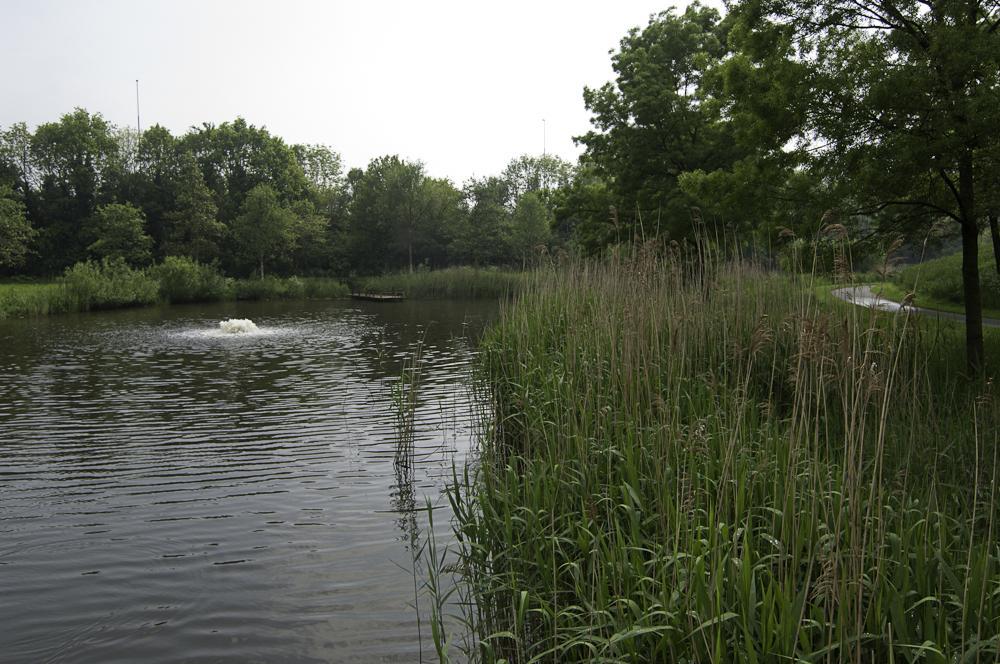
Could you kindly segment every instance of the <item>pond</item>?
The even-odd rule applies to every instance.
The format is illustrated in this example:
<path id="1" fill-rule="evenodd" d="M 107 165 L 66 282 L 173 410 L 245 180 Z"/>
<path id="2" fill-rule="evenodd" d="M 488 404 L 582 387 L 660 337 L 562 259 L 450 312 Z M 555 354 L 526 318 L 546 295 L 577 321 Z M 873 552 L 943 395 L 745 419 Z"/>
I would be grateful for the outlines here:
<path id="1" fill-rule="evenodd" d="M 403 661 L 434 660 L 425 614 L 418 634 L 411 547 L 427 517 L 407 511 L 429 498 L 440 509 L 435 526 L 446 531 L 448 511 L 441 489 L 470 447 L 477 421 L 470 372 L 476 336 L 498 310 L 496 302 L 288 302 L 192 305 L 0 322 L 0 660 L 22 662 L 224 662 Z M 399 431 L 395 395 L 403 365 L 422 341 L 423 369 L 417 396 L 412 462 L 405 471 L 395 461 Z M 247 335 L 219 331 L 220 319 L 251 318 L 260 329 Z"/>

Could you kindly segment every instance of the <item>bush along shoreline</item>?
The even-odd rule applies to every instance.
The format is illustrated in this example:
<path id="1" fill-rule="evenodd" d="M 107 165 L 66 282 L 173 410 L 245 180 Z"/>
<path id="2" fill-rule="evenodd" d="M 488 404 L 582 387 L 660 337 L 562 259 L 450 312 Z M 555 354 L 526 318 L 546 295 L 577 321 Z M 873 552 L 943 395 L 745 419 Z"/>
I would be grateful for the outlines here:
<path id="1" fill-rule="evenodd" d="M 235 279 L 223 276 L 216 268 L 182 257 L 167 257 L 163 262 L 145 269 L 131 267 L 122 260 L 105 259 L 78 263 L 68 269 L 59 281 L 44 283 L 23 283 L 0 284 L 0 319 L 166 304 L 236 300 L 300 299 L 331 299 L 346 298 L 349 294 L 349 288 L 337 279 L 316 277 L 266 277 L 262 279 Z"/>
<path id="2" fill-rule="evenodd" d="M 327 277 L 275 277 L 236 279 L 224 276 L 214 267 L 184 257 L 168 256 L 160 263 L 148 268 L 135 268 L 120 260 L 108 259 L 78 263 L 67 269 L 61 280 L 44 283 L 0 283 L 0 319 L 163 304 L 242 300 L 305 299 L 346 299 L 353 289 L 340 280 Z M 502 299 L 521 292 L 527 273 L 490 268 L 453 267 L 440 270 L 422 270 L 357 279 L 354 290 L 367 292 L 400 293 L 412 299 Z"/>
<path id="3" fill-rule="evenodd" d="M 457 472 L 448 493 L 454 512 L 454 560 L 429 562 L 435 570 L 456 570 L 457 621 L 441 620 L 436 626 L 464 624 L 465 633 L 435 640 L 444 662 L 450 648 L 464 648 L 470 661 L 762 662 L 766 661 L 939 662 L 995 660 L 1000 652 L 1000 403 L 991 379 L 971 381 L 963 374 L 962 330 L 917 317 L 888 316 L 860 308 L 824 308 L 802 284 L 743 264 L 718 261 L 695 269 L 682 259 L 645 252 L 636 257 L 542 269 L 483 341 L 482 372 L 493 410 L 477 463 Z M 987 358 L 1000 357 L 1000 336 L 987 335 Z"/>

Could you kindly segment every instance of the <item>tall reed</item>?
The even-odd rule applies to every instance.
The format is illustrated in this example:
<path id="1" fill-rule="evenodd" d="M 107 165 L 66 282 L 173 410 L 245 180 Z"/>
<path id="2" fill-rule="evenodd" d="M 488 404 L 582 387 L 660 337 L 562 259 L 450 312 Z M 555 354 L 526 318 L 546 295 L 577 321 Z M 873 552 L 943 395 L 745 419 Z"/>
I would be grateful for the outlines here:
<path id="1" fill-rule="evenodd" d="M 1000 662 L 1000 502 L 997 495 L 1000 407 L 992 382 L 971 382 L 962 375 L 962 330 L 915 317 L 819 306 L 808 284 L 760 270 L 747 262 L 725 260 L 706 242 L 690 257 L 649 247 L 601 262 L 570 262 L 541 270 L 484 341 L 483 372 L 492 395 L 493 429 L 483 441 L 478 465 L 457 473 L 448 494 L 454 511 L 458 582 L 470 599 L 463 618 L 476 645 L 467 655 L 484 662 L 650 661 L 683 662 Z M 990 337 L 989 357 L 1000 358 L 998 339 Z"/>
<path id="2" fill-rule="evenodd" d="M 359 283 L 359 290 L 367 292 L 402 293 L 408 297 L 417 299 L 474 298 L 501 298 L 518 293 L 525 281 L 526 273 L 507 271 L 491 268 L 476 268 L 465 266 L 430 271 L 404 272 L 366 278 Z"/>
<path id="3" fill-rule="evenodd" d="M 74 304 L 68 294 L 64 285 L 54 282 L 32 283 L 18 283 L 0 283 L 0 319 L 35 316 L 66 312 Z"/>

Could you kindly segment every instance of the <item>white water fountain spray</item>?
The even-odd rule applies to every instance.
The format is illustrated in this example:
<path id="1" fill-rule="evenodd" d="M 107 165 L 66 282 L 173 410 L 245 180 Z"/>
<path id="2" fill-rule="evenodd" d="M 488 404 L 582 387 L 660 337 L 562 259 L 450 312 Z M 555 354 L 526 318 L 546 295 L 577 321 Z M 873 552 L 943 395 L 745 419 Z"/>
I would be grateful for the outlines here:
<path id="1" fill-rule="evenodd" d="M 257 326 L 251 319 L 227 319 L 219 323 L 219 327 L 222 332 L 229 334 L 248 334 L 260 331 Z"/>

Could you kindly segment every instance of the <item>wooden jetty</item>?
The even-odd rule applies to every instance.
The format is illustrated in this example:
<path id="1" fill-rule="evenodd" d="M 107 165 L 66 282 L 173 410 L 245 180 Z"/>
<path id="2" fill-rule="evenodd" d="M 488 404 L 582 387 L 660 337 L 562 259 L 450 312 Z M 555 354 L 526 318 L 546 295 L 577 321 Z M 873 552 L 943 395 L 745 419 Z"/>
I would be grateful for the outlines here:
<path id="1" fill-rule="evenodd" d="M 405 298 L 404 293 L 382 293 L 352 292 L 350 295 L 352 299 L 361 300 L 381 302 L 391 302 L 404 300 Z"/>

